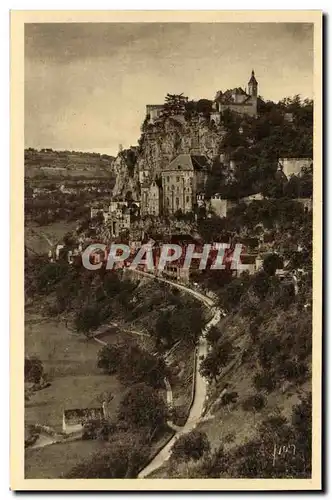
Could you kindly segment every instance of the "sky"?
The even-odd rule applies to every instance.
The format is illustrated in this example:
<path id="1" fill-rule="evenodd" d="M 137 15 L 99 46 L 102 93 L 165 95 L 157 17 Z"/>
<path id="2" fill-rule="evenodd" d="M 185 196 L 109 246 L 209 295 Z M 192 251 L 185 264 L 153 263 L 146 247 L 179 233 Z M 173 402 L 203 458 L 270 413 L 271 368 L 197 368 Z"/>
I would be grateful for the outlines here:
<path id="1" fill-rule="evenodd" d="M 137 144 L 146 104 L 162 104 L 167 93 L 183 93 L 191 99 L 214 98 L 217 91 L 241 86 L 245 88 L 253 68 L 259 85 L 258 92 L 264 99 L 277 101 L 285 97 L 300 94 L 302 98 L 313 98 L 313 29 L 311 24 L 295 23 L 54 23 L 25 24 L 25 147 L 50 148 L 61 150 L 92 151 L 116 155 L 120 144 L 125 148 Z"/>

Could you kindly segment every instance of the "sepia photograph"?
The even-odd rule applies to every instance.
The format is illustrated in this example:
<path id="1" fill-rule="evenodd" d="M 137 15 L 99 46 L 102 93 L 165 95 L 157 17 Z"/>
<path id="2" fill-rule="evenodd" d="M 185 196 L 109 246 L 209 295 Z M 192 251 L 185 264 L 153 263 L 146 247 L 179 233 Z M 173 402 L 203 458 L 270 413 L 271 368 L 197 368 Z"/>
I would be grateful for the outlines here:
<path id="1" fill-rule="evenodd" d="M 322 13 L 318 11 L 242 12 L 81 12 L 12 12 L 12 205 L 15 197 L 12 219 L 12 360 L 12 489 L 202 490 L 207 489 L 319 490 L 321 486 L 321 326 L 322 156 L 321 145 L 322 65 Z"/>

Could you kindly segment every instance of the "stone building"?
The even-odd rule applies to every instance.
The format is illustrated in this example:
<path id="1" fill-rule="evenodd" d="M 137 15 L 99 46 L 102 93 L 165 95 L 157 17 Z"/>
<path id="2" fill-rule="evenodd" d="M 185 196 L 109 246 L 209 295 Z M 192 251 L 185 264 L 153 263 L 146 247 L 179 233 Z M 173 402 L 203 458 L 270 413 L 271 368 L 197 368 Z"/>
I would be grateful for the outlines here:
<path id="1" fill-rule="evenodd" d="M 118 237 L 120 234 L 122 232 L 130 229 L 131 218 L 130 214 L 129 203 L 125 201 L 111 201 L 108 208 L 96 207 L 91 207 L 90 212 L 91 219 L 98 216 L 100 213 L 103 217 L 104 223 L 111 227 L 111 233 L 113 237 Z M 138 205 L 136 204 L 138 211 Z"/>
<path id="2" fill-rule="evenodd" d="M 239 87 L 228 90 L 224 92 L 220 91 L 217 92 L 213 105 L 213 111 L 210 118 L 219 124 L 220 119 L 220 113 L 228 109 L 239 114 L 244 115 L 257 116 L 258 83 L 255 77 L 254 71 L 253 69 L 248 85 L 248 92 Z"/>
<path id="3" fill-rule="evenodd" d="M 69 409 L 63 411 L 63 422 L 62 429 L 64 433 L 69 434 L 78 432 L 82 431 L 84 426 L 88 421 L 95 420 L 103 420 L 107 415 L 106 403 L 103 403 L 102 407 L 92 408 Z"/>
<path id="4" fill-rule="evenodd" d="M 147 182 L 147 183 L 141 185 L 141 216 L 148 215 L 159 216 L 162 211 L 162 195 L 161 184 L 159 180 L 155 180 L 151 183 Z"/>
<path id="5" fill-rule="evenodd" d="M 150 104 L 146 105 L 146 115 L 149 123 L 154 123 L 160 116 L 164 108 L 164 106 L 163 104 L 159 104 L 151 105 L 153 104 Z"/>
<path id="6" fill-rule="evenodd" d="M 104 213 L 104 218 L 105 222 L 111 229 L 111 233 L 113 237 L 117 237 L 123 232 L 130 229 L 130 214 L 124 210 L 122 214 L 112 213 Z"/>
<path id="7" fill-rule="evenodd" d="M 163 212 L 167 214 L 173 214 L 179 210 L 184 213 L 191 212 L 196 204 L 196 194 L 204 189 L 207 177 L 207 158 L 202 155 L 179 154 L 163 171 L 162 177 Z"/>

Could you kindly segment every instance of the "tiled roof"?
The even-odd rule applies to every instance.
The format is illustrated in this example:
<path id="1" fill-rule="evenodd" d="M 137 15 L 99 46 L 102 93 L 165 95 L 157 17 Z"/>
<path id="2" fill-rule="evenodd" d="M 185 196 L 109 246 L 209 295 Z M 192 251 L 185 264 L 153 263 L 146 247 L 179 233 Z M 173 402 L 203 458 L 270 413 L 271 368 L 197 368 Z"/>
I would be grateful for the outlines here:
<path id="1" fill-rule="evenodd" d="M 223 93 L 221 93 L 216 97 L 216 101 L 222 103 L 233 103 L 234 101 L 233 96 L 234 94 L 247 96 L 246 97 L 246 99 L 240 103 L 238 104 L 241 104 L 247 101 L 251 96 L 246 93 L 241 87 L 237 87 L 239 88 L 235 88 L 227 90 Z"/>
<path id="2" fill-rule="evenodd" d="M 167 171 L 174 171 L 178 170 L 182 171 L 191 170 L 201 170 L 207 166 L 207 159 L 204 155 L 200 155 L 180 154 L 173 160 L 170 163 L 165 169 Z"/>

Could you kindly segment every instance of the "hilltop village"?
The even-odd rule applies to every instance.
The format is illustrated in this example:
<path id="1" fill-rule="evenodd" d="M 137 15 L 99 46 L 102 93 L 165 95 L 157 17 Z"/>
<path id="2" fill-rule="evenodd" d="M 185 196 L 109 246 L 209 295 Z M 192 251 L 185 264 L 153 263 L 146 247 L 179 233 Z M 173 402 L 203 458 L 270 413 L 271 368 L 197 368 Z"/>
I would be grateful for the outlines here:
<path id="1" fill-rule="evenodd" d="M 200 229 L 202 225 L 220 226 L 224 229 L 213 235 L 215 241 L 232 245 L 243 241 L 243 268 L 251 274 L 259 270 L 265 257 L 274 252 L 285 254 L 279 243 L 278 230 L 269 230 L 261 224 L 249 230 L 247 226 L 233 227 L 221 222 L 239 211 L 244 215 L 249 206 L 259 209 L 267 204 L 277 206 L 282 198 L 296 201 L 304 211 L 312 211 L 312 192 L 309 186 L 313 168 L 310 141 L 304 142 L 302 131 L 304 127 L 310 127 L 310 102 L 301 103 L 298 97 L 278 103 L 264 102 L 259 96 L 257 79 L 253 70 L 245 90 L 240 87 L 217 92 L 213 100 L 190 101 L 183 95 L 167 95 L 164 104 L 147 105 L 139 145 L 120 152 L 111 165 L 116 179 L 111 195 L 95 193 L 95 201 L 90 207 L 90 226 L 78 235 L 76 247 L 70 248 L 61 242 L 49 254 L 52 261 L 66 250 L 69 263 L 78 258 L 89 241 L 101 241 L 107 244 L 113 241 L 129 243 L 135 249 L 150 239 L 156 242 L 178 241 L 185 246 L 190 241 L 201 247 L 204 237 Z M 189 275 L 184 276 L 174 266 L 166 271 L 176 279 L 189 281 Z M 288 256 L 282 256 L 283 266 L 287 267 Z M 300 242 L 292 241 L 293 248 L 301 247 Z M 67 191 L 63 183 L 59 190 Z M 95 255 L 97 260 L 103 256 Z"/>

